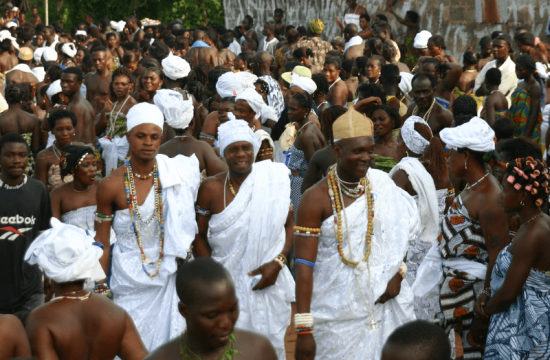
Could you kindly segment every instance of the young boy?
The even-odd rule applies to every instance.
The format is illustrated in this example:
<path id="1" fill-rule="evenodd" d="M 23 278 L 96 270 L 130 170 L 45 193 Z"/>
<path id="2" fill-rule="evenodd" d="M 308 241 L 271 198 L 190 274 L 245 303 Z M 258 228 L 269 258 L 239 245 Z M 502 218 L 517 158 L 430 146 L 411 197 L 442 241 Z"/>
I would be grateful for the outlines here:
<path id="1" fill-rule="evenodd" d="M 501 71 L 497 68 L 492 68 L 487 71 L 485 78 L 485 83 L 487 87 L 491 92 L 489 96 L 486 97 L 484 106 L 481 111 L 480 116 L 482 119 L 486 120 L 491 127 L 494 127 L 495 122 L 499 117 L 507 116 L 508 110 L 508 103 L 506 97 L 498 90 L 501 82 Z"/>
<path id="2" fill-rule="evenodd" d="M 284 16 L 284 12 L 282 9 L 278 8 L 274 11 L 275 31 L 275 37 L 285 36 L 285 31 L 286 25 L 285 27 L 285 22 L 282 20 Z"/>

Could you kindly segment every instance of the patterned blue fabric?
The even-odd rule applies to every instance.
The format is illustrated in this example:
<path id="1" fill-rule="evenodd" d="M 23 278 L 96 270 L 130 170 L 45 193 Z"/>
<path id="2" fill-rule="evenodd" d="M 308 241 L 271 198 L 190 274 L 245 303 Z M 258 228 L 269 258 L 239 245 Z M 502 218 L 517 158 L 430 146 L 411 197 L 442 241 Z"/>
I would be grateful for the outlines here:
<path id="1" fill-rule="evenodd" d="M 448 109 L 450 108 L 450 102 L 448 100 L 435 96 L 435 98 L 436 102 L 445 108 Z"/>
<path id="2" fill-rule="evenodd" d="M 291 185 L 291 197 L 292 203 L 294 207 L 294 216 L 296 221 L 298 205 L 302 195 L 301 191 L 301 187 L 303 182 L 303 176 L 307 170 L 308 166 L 307 160 L 303 151 L 296 148 L 293 144 L 290 150 L 290 154 L 291 153 L 288 165 L 288 168 L 295 173 L 299 173 L 300 177 L 293 174 L 290 175 Z"/>
<path id="3" fill-rule="evenodd" d="M 519 295 L 507 311 L 492 315 L 487 340 L 484 359 L 497 360 L 503 359 L 510 360 L 543 359 L 550 359 L 550 277 L 532 269 Z M 505 278 L 513 257 L 508 251 L 509 245 L 498 255 L 491 277 L 491 289 L 493 294 L 503 286 Z"/>

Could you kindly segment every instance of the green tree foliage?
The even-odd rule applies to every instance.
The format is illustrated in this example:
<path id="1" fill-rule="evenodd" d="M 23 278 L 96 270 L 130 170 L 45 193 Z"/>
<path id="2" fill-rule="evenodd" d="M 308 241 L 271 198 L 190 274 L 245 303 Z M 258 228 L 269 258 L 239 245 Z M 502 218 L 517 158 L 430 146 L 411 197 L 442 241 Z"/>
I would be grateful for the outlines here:
<path id="1" fill-rule="evenodd" d="M 188 29 L 193 28 L 213 22 L 224 25 L 224 16 L 222 0 L 96 0 L 49 0 L 49 22 L 60 21 L 68 32 L 83 20 L 86 13 L 90 12 L 94 13 L 96 25 L 105 17 L 115 21 L 125 20 L 128 15 L 135 14 L 139 19 L 148 18 L 158 20 L 166 24 L 178 18 L 182 20 L 184 28 Z M 44 1 L 29 0 L 30 6 L 37 4 L 40 16 L 45 24 L 45 16 Z"/>

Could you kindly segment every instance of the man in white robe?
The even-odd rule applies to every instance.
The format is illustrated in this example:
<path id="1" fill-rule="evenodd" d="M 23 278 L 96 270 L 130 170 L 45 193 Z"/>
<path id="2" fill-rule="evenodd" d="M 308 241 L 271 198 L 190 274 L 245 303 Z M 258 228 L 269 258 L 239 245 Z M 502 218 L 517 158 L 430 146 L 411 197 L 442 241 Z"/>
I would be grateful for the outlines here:
<path id="1" fill-rule="evenodd" d="M 399 188 L 384 172 L 369 168 L 374 149 L 373 126 L 370 120 L 352 108 L 333 123 L 334 138 L 338 140 L 333 147 L 337 160 L 336 166 L 329 170 L 327 177 L 305 192 L 299 204 L 296 230 L 295 250 L 297 269 L 296 287 L 297 309 L 295 324 L 298 335 L 295 355 L 297 360 L 312 359 L 365 359 L 378 360 L 386 338 L 399 326 L 414 319 L 412 302 L 413 296 L 408 283 L 402 279 L 407 275 L 404 261 L 410 240 L 415 240 L 419 227 L 418 211 L 412 197 Z M 336 221 L 334 213 L 340 208 L 344 208 Z"/>
<path id="2" fill-rule="evenodd" d="M 187 157 L 179 155 L 171 159 L 158 153 L 162 138 L 163 114 L 154 104 L 142 103 L 132 107 L 127 116 L 127 137 L 130 144 L 131 159 L 102 180 L 98 190 L 98 204 L 96 216 L 96 240 L 104 244 L 105 250 L 101 262 L 106 274 L 109 269 L 109 232 L 112 226 L 118 238 L 112 252 L 112 272 L 110 286 L 116 304 L 125 309 L 133 319 L 147 349 L 151 351 L 175 337 L 180 335 L 185 326 L 178 310 L 178 298 L 175 287 L 177 261 L 186 258 L 197 229 L 194 214 L 194 203 L 200 180 L 199 162 L 195 156 Z M 132 205 L 134 216 L 129 213 L 128 192 L 138 205 L 138 210 Z M 95 288 L 105 292 L 106 284 L 100 282 Z M 158 205 L 161 200 L 161 210 Z"/>
<path id="3" fill-rule="evenodd" d="M 291 302 L 295 300 L 294 289 L 294 281 L 289 270 L 285 265 L 287 256 L 292 246 L 293 213 L 290 201 L 290 185 L 287 168 L 283 164 L 274 163 L 269 160 L 253 163 L 260 146 L 247 122 L 240 120 L 234 120 L 222 124 L 218 129 L 220 152 L 226 159 L 230 170 L 206 179 L 201 185 L 197 199 L 197 221 L 199 232 L 195 240 L 193 252 L 195 256 L 210 256 L 222 264 L 230 273 L 234 281 L 239 304 L 240 315 L 236 327 L 260 333 L 268 337 L 275 348 L 279 359 L 285 359 L 284 338 L 291 316 Z"/>

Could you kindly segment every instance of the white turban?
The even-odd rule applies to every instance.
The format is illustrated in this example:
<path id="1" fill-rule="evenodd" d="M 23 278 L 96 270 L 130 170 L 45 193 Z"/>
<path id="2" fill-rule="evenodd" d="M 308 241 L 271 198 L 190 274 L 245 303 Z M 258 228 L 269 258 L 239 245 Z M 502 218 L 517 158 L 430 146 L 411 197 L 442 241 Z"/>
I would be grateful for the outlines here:
<path id="1" fill-rule="evenodd" d="M 9 39 L 14 47 L 15 49 L 19 50 L 19 45 L 16 40 L 11 34 L 9 30 L 3 30 L 1 31 L 0 32 L 0 42 L 4 41 L 5 39 Z"/>
<path id="2" fill-rule="evenodd" d="M 187 77 L 191 69 L 189 63 L 185 60 L 178 56 L 174 56 L 170 51 L 169 56 L 162 60 L 162 67 L 165 75 L 172 80 L 176 80 L 181 79 Z"/>
<path id="3" fill-rule="evenodd" d="M 62 92 L 61 83 L 60 84 L 60 79 L 59 79 L 50 84 L 46 93 L 47 95 L 51 102 L 53 96 Z"/>
<path id="4" fill-rule="evenodd" d="M 239 96 L 245 89 L 249 88 L 254 89 L 254 83 L 257 79 L 256 76 L 247 72 L 239 72 L 235 73 L 231 72 L 227 72 L 219 77 L 216 84 L 216 90 L 219 95 L 222 98 L 235 96 Z"/>
<path id="5" fill-rule="evenodd" d="M 74 44 L 72 43 L 65 43 L 62 47 L 62 51 L 63 53 L 71 58 L 72 58 L 77 54 L 77 50 Z"/>
<path id="6" fill-rule="evenodd" d="M 25 255 L 25 260 L 32 265 L 38 264 L 39 267 L 44 270 L 46 276 L 58 283 L 70 282 L 80 280 L 98 281 L 106 277 L 99 260 L 103 254 L 103 245 L 96 242 L 87 230 L 71 225 L 61 223 L 57 218 L 52 218 L 51 221 L 52 228 L 45 231 L 32 242 Z"/>
<path id="7" fill-rule="evenodd" d="M 117 25 L 116 31 L 117 30 L 119 32 L 123 32 L 124 29 L 126 25 L 126 22 L 122 20 L 120 20 Z"/>
<path id="8" fill-rule="evenodd" d="M 495 147 L 494 139 L 495 137 L 495 133 L 488 123 L 478 117 L 474 117 L 469 122 L 454 128 L 446 128 L 440 131 L 439 136 L 449 149 L 456 150 L 460 148 L 467 148 L 471 150 L 485 153 L 494 151 Z"/>
<path id="9" fill-rule="evenodd" d="M 87 36 L 87 32 L 83 30 L 77 30 L 75 34 L 75 36 L 79 36 L 80 35 L 88 37 Z"/>
<path id="10" fill-rule="evenodd" d="M 238 100 L 242 100 L 246 101 L 249 105 L 252 111 L 256 113 L 254 118 L 257 119 L 261 116 L 261 111 L 264 106 L 267 106 L 264 100 L 260 94 L 256 90 L 251 88 L 246 88 L 240 95 L 236 97 L 236 101 Z"/>
<path id="11" fill-rule="evenodd" d="M 40 66 L 41 67 L 36 67 L 32 69 L 32 71 L 39 81 L 40 82 L 42 82 L 44 80 L 45 76 L 45 72 L 44 67 Z"/>
<path id="12" fill-rule="evenodd" d="M 290 84 L 289 89 L 293 87 L 294 86 L 296 86 L 307 92 L 308 94 L 313 95 L 313 94 L 317 88 L 316 84 L 311 78 L 298 75 L 299 74 L 292 74 L 292 81 Z"/>
<path id="13" fill-rule="evenodd" d="M 265 130 L 259 129 L 254 132 L 254 134 L 260 146 L 264 140 L 268 140 L 269 144 L 270 144 L 271 148 L 274 148 L 274 143 L 271 137 Z"/>
<path id="14" fill-rule="evenodd" d="M 57 61 L 58 55 L 55 49 L 54 48 L 46 47 L 48 48 L 44 48 L 43 55 L 44 61 Z"/>
<path id="15" fill-rule="evenodd" d="M 410 116 L 404 123 L 401 129 L 401 135 L 405 144 L 410 150 L 416 154 L 422 155 L 426 150 L 430 144 L 430 141 L 425 139 L 422 135 L 415 130 L 414 126 L 417 122 L 426 125 L 431 130 L 428 123 L 422 118 L 418 116 Z"/>
<path id="16" fill-rule="evenodd" d="M 265 106 L 263 107 L 262 107 L 260 112 L 261 116 L 261 123 L 264 124 L 268 119 L 276 122 L 278 121 L 278 117 L 277 113 L 273 107 L 269 106 Z"/>
<path id="17" fill-rule="evenodd" d="M 153 99 L 154 103 L 162 112 L 168 125 L 175 129 L 186 129 L 192 120 L 194 115 L 194 110 L 192 97 L 188 100 L 183 100 L 182 94 L 173 90 L 162 89 L 157 91 Z"/>
<path id="18" fill-rule="evenodd" d="M 423 30 L 416 34 L 413 45 L 415 49 L 425 49 L 429 46 L 427 46 L 428 41 L 432 36 L 432 35 L 429 31 Z"/>
<path id="19" fill-rule="evenodd" d="M 13 27 L 17 27 L 17 24 L 14 22 L 9 22 L 6 26 L 8 29 Z"/>
<path id="20" fill-rule="evenodd" d="M 236 142 L 243 141 L 251 143 L 253 145 L 254 153 L 255 158 L 259 150 L 260 144 L 256 138 L 249 125 L 246 121 L 242 120 L 233 120 L 231 121 L 227 121 L 218 127 L 218 141 L 220 149 L 220 153 L 222 157 L 226 157 L 224 153 L 226 148 L 230 145 Z"/>
<path id="21" fill-rule="evenodd" d="M 135 105 L 128 111 L 127 116 L 127 132 L 129 132 L 135 127 L 142 124 L 153 124 L 158 126 L 162 131 L 164 122 L 164 117 L 162 111 L 156 106 L 152 104 L 148 103 L 140 103 Z"/>
<path id="22" fill-rule="evenodd" d="M 41 58 L 45 49 L 46 48 L 39 47 L 41 48 L 38 48 L 34 51 L 33 58 L 35 62 L 39 63 L 41 62 Z"/>

